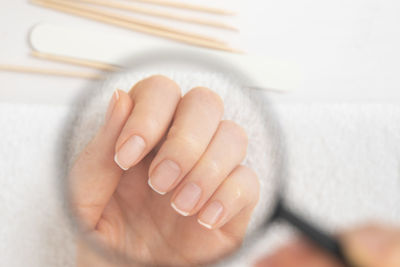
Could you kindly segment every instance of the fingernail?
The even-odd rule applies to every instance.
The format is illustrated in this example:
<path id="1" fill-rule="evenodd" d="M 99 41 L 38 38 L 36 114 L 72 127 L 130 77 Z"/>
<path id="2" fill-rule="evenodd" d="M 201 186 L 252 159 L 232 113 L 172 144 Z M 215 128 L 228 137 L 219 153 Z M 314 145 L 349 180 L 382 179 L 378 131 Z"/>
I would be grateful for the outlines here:
<path id="1" fill-rule="evenodd" d="M 151 175 L 148 181 L 148 183 L 153 190 L 160 194 L 165 194 L 178 178 L 181 172 L 181 170 L 179 166 L 174 161 L 168 160 L 164 160 L 158 165 Z"/>
<path id="2" fill-rule="evenodd" d="M 218 201 L 213 201 L 215 202 L 210 203 L 204 211 L 200 216 L 198 220 L 198 224 L 199 223 L 207 228 L 212 229 L 213 225 L 218 221 L 222 214 L 223 210 L 224 209 L 222 204 Z"/>
<path id="3" fill-rule="evenodd" d="M 105 120 L 107 122 L 109 121 L 112 115 L 114 109 L 119 99 L 119 94 L 117 89 L 113 94 L 111 99 L 106 113 Z"/>
<path id="4" fill-rule="evenodd" d="M 142 154 L 145 148 L 145 141 L 139 136 L 135 135 L 131 137 L 123 144 L 123 145 L 116 154 L 114 159 L 116 163 L 120 166 L 121 169 L 126 170 L 130 168 L 138 159 Z"/>
<path id="5" fill-rule="evenodd" d="M 171 204 L 174 209 L 179 213 L 184 216 L 188 216 L 199 200 L 201 195 L 202 190 L 199 186 L 194 183 L 189 182 L 183 187 L 174 200 Z"/>

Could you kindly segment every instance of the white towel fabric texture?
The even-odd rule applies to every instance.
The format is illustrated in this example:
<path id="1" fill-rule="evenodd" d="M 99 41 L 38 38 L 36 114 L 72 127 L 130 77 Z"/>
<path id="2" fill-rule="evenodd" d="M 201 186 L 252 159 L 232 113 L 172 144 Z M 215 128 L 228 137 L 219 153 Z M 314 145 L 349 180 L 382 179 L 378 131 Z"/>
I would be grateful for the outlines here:
<path id="1" fill-rule="evenodd" d="M 137 81 L 154 73 L 162 73 L 176 81 L 184 93 L 196 86 L 208 87 L 220 94 L 225 103 L 225 119 L 231 119 L 242 125 L 247 130 L 250 140 L 247 158 L 244 163 L 254 168 L 261 179 L 262 191 L 261 200 L 253 217 L 251 230 L 265 217 L 273 186 L 272 180 L 277 176 L 280 164 L 286 168 L 285 178 L 288 190 L 286 196 L 291 207 L 309 219 L 330 231 L 334 231 L 353 226 L 366 221 L 378 220 L 400 224 L 400 105 L 384 103 L 303 103 L 289 102 L 285 103 L 263 102 L 264 97 L 268 98 L 270 94 L 243 88 L 239 81 L 219 74 L 198 72 L 176 73 L 170 71 L 158 70 L 151 73 L 138 73 L 134 72 L 117 74 L 94 88 L 87 95 L 86 101 L 78 107 L 66 107 L 0 104 L 1 145 L 0 156 L 0 241 L 0 266 L 74 266 L 74 235 L 65 211 L 65 201 L 60 190 L 66 175 L 62 171 L 88 141 L 102 122 L 110 97 L 116 88 L 127 90 Z M 250 266 L 254 259 L 262 253 L 269 253 L 294 235 L 292 229 L 282 223 L 272 227 L 257 245 L 229 266 Z M 77 115 L 76 120 L 70 120 L 73 114 Z M 68 144 L 68 149 L 63 150 L 64 144 Z M 285 161 L 278 161 L 283 154 Z"/>

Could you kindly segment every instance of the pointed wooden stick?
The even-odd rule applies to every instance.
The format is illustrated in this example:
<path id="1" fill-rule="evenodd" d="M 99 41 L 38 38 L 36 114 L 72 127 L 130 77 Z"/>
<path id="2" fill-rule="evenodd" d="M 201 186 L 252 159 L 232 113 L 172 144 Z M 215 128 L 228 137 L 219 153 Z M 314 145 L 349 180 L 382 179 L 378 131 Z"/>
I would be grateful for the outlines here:
<path id="1" fill-rule="evenodd" d="M 90 73 L 61 70 L 49 69 L 34 67 L 30 66 L 14 65 L 1 65 L 0 63 L 0 71 L 15 72 L 46 75 L 59 76 L 61 76 L 71 78 L 79 78 L 88 79 L 99 80 L 104 78 L 100 75 L 95 73 Z"/>
<path id="2" fill-rule="evenodd" d="M 203 6 L 192 4 L 177 2 L 165 0 L 131 0 L 133 1 L 147 3 L 164 6 L 190 10 L 209 13 L 223 15 L 235 15 L 235 12 L 230 11 L 217 8 Z"/>
<path id="3" fill-rule="evenodd" d="M 153 35 L 181 42 L 188 44 L 225 51 L 229 52 L 238 53 L 242 53 L 242 51 L 234 49 L 223 44 L 218 43 L 205 40 L 197 39 L 191 37 L 179 35 L 179 34 L 163 31 L 157 29 L 146 27 L 142 25 L 127 22 L 110 16 L 109 13 L 103 11 L 91 9 L 87 10 L 79 4 L 73 4 L 69 1 L 55 0 L 31 0 L 32 3 L 48 8 L 54 9 L 62 12 L 71 14 L 91 19 L 105 23 L 129 29 L 136 31 Z"/>
<path id="4" fill-rule="evenodd" d="M 118 19 L 152 28 L 160 30 L 178 34 L 184 36 L 195 38 L 218 43 L 225 44 L 225 42 L 215 38 L 180 30 L 174 28 L 161 25 L 132 17 L 105 11 L 104 10 L 94 9 L 88 7 L 87 6 L 79 5 L 80 8 L 88 12 L 92 12 L 94 10 L 94 12 L 101 11 L 105 15 Z M 80 2 L 93 4 L 102 3 L 97 5 L 107 6 L 110 6 L 108 1 L 104 1 L 99 2 L 95 0 L 75 0 L 75 2 Z M 74 2 L 73 0 L 69 2 Z"/>
<path id="5" fill-rule="evenodd" d="M 215 21 L 212 21 L 194 17 L 183 16 L 176 14 L 171 14 L 170 12 L 160 11 L 140 7 L 122 3 L 113 1 L 97 0 L 76 0 L 74 1 L 88 3 L 98 5 L 105 7 L 109 7 L 118 9 L 122 10 L 126 10 L 147 15 L 159 17 L 177 21 L 189 23 L 202 25 L 234 31 L 238 31 L 238 29 L 230 25 L 229 25 Z"/>
<path id="6" fill-rule="evenodd" d="M 45 53 L 44 53 L 37 51 L 33 51 L 32 50 L 31 55 L 37 58 L 42 59 L 60 62 L 70 64 L 87 67 L 105 71 L 117 71 L 121 69 L 121 68 L 110 64 L 92 61 L 90 60 L 79 59 L 70 57 L 56 55 Z"/>

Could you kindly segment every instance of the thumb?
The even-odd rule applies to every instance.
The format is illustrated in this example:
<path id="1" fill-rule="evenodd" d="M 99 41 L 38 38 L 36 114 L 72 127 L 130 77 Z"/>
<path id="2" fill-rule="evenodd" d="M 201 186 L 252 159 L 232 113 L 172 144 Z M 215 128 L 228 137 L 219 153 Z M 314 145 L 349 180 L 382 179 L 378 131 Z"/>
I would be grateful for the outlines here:
<path id="1" fill-rule="evenodd" d="M 400 230 L 385 226 L 375 225 L 369 225 L 347 232 L 342 237 L 342 242 L 345 248 L 345 250 L 352 262 L 354 266 L 365 267 L 400 267 Z"/>

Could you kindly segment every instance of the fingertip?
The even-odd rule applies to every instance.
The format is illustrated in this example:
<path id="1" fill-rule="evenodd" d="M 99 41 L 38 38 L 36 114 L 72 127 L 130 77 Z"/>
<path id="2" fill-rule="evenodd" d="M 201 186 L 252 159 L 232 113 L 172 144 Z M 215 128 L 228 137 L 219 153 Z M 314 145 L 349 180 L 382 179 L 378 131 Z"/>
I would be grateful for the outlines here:
<path id="1" fill-rule="evenodd" d="M 119 101 L 120 96 L 120 92 L 118 92 L 123 90 L 117 89 L 116 90 L 114 93 L 117 101 L 118 99 Z"/>
<path id="2" fill-rule="evenodd" d="M 225 180 L 219 187 L 212 197 L 201 210 L 199 214 L 198 221 L 203 226 L 214 229 L 223 227 L 227 229 L 230 229 L 238 233 L 242 232 L 244 233 L 258 199 L 258 183 L 254 172 L 250 169 L 244 166 L 238 166 Z"/>
<path id="3" fill-rule="evenodd" d="M 119 162 L 118 157 L 118 153 L 116 153 L 114 157 L 114 160 L 117 165 L 123 170 L 125 171 L 129 169 L 129 167 L 125 167 Z"/>
<path id="4" fill-rule="evenodd" d="M 209 224 L 205 223 L 199 219 L 198 218 L 197 222 L 204 227 L 210 230 L 214 229 L 213 228 L 213 226 Z"/>
<path id="5" fill-rule="evenodd" d="M 185 217 L 189 215 L 191 213 L 187 212 L 184 212 L 186 211 L 180 210 L 172 201 L 171 205 L 174 210 L 183 216 L 185 216 Z"/>
<path id="6" fill-rule="evenodd" d="M 167 193 L 165 192 L 164 192 L 157 190 L 153 184 L 152 185 L 151 179 L 148 179 L 148 184 L 152 190 L 161 195 L 165 195 Z"/>
<path id="7" fill-rule="evenodd" d="M 125 113 L 130 113 L 133 107 L 133 101 L 129 95 L 125 91 L 118 89 L 115 92 L 116 97 L 119 103 L 119 108 L 120 106 L 121 111 L 125 111 Z"/>
<path id="8" fill-rule="evenodd" d="M 115 134 L 119 135 L 123 127 L 126 122 L 133 107 L 133 103 L 131 99 L 127 93 L 123 90 L 117 89 L 113 94 L 113 101 L 115 102 L 115 106 L 111 112 L 111 114 L 108 114 L 108 121 L 105 126 L 106 128 L 106 132 L 115 132 Z M 118 157 L 118 153 L 115 153 L 114 157 L 114 161 L 121 169 L 125 171 L 129 169 L 129 166 L 124 165 Z"/>
<path id="9" fill-rule="evenodd" d="M 115 156 L 116 163 L 123 169 L 126 170 L 133 166 L 137 164 L 142 156 L 146 147 L 146 143 L 145 141 L 141 136 L 137 135 L 133 135 L 127 139 L 119 149 L 116 149 Z"/>
<path id="10" fill-rule="evenodd" d="M 182 93 L 180 88 L 178 84 L 174 81 L 166 76 L 160 74 L 156 74 L 143 79 L 135 84 L 130 90 L 128 94 L 133 98 L 139 94 L 143 92 L 143 90 L 147 90 L 149 88 L 154 88 L 158 90 L 159 89 L 163 91 L 168 91 L 168 94 L 175 97 L 180 98 Z"/>
<path id="11" fill-rule="evenodd" d="M 136 83 L 129 93 L 119 91 L 121 100 L 124 98 L 127 99 L 127 103 L 132 103 L 133 107 L 117 140 L 115 146 L 115 150 L 118 154 L 118 162 L 124 167 L 131 167 L 141 161 L 158 143 L 163 137 L 168 129 L 175 112 L 176 107 L 180 99 L 180 89 L 178 85 L 165 77 L 156 75 L 140 81 Z"/>
<path id="12" fill-rule="evenodd" d="M 221 227 L 223 223 L 224 223 L 223 218 L 224 213 L 226 213 L 226 210 L 223 204 L 218 200 L 215 200 L 210 203 L 206 205 L 200 213 L 198 217 L 198 221 L 199 223 L 207 228 L 211 229 L 216 227 L 217 226 Z"/>
<path id="13" fill-rule="evenodd" d="M 126 121 L 133 107 L 133 103 L 131 99 L 127 94 L 127 93 L 119 89 L 116 89 L 113 94 L 106 115 L 106 122 L 105 127 L 108 129 L 112 128 L 113 129 L 118 129 L 118 133 L 120 131 L 123 125 Z"/>

